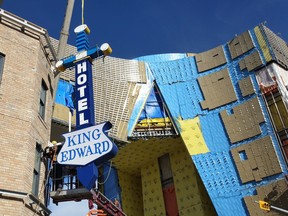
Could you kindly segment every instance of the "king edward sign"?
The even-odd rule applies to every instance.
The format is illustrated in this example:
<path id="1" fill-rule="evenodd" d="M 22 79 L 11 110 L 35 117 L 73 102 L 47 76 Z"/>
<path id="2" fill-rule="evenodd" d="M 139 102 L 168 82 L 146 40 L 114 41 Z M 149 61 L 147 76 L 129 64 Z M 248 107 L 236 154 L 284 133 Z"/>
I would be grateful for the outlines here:
<path id="1" fill-rule="evenodd" d="M 107 43 L 103 44 L 100 48 L 96 47 L 88 50 L 88 41 L 87 36 L 90 32 L 89 28 L 84 23 L 73 30 L 77 35 L 76 40 L 77 54 L 56 62 L 56 66 L 59 71 L 66 71 L 64 70 L 75 66 L 75 86 L 76 92 L 75 97 L 77 102 L 76 105 L 76 131 L 64 134 L 65 141 L 57 157 L 57 162 L 64 165 L 77 165 L 77 176 L 81 183 L 90 191 L 98 177 L 97 165 L 100 165 L 117 155 L 118 149 L 116 145 L 108 138 L 108 131 L 113 126 L 109 121 L 101 124 L 95 125 L 94 103 L 93 89 L 92 68 L 91 60 L 98 57 L 108 55 L 113 51 Z"/>
<path id="2" fill-rule="evenodd" d="M 85 165 L 95 160 L 97 165 L 105 161 L 106 158 L 111 159 L 115 154 L 115 150 L 117 153 L 117 150 L 112 142 L 107 135 L 107 131 L 113 126 L 108 122 L 106 122 L 101 124 L 83 129 L 71 132 L 72 133 L 62 134 L 65 138 L 65 142 L 63 146 L 58 155 L 57 160 L 60 164 L 67 165 Z"/>

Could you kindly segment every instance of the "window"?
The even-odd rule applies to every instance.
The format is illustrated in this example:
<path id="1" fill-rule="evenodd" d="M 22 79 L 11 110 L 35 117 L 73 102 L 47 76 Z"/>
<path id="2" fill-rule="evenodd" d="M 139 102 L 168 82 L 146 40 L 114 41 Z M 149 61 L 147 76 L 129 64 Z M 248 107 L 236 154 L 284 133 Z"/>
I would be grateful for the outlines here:
<path id="1" fill-rule="evenodd" d="M 173 172 L 171 166 L 169 153 L 164 155 L 158 158 L 158 162 L 160 171 L 163 195 L 166 213 L 166 215 L 179 215 L 178 212 L 178 207 L 176 193 L 173 177 Z"/>
<path id="2" fill-rule="evenodd" d="M 248 160 L 248 158 L 245 150 L 243 150 L 239 152 L 239 156 L 241 161 Z"/>
<path id="3" fill-rule="evenodd" d="M 0 83 L 1 83 L 3 71 L 4 67 L 5 55 L 1 53 L 0 54 Z"/>
<path id="4" fill-rule="evenodd" d="M 287 164 L 288 164 L 288 111 L 282 97 L 281 92 L 277 89 L 275 89 L 269 93 L 266 93 L 265 96 L 266 103 L 269 109 L 270 115 L 274 124 L 274 127 L 281 142 L 281 145 L 280 145 L 282 152 Z"/>
<path id="5" fill-rule="evenodd" d="M 43 80 L 42 79 L 41 89 L 40 96 L 39 109 L 39 113 L 43 120 L 44 118 L 45 120 L 45 112 L 46 102 L 46 98 L 47 90 L 48 90 L 47 86 Z"/>
<path id="6" fill-rule="evenodd" d="M 41 145 L 37 143 L 35 149 L 35 158 L 34 162 L 33 177 L 32 190 L 32 194 L 38 197 L 39 189 L 40 176 L 41 158 L 41 154 L 42 150 Z"/>
<path id="7" fill-rule="evenodd" d="M 158 160 L 161 176 L 162 188 L 165 188 L 171 186 L 171 184 L 174 184 L 173 177 L 173 175 L 171 167 L 170 159 L 169 154 L 166 154 L 158 158 Z"/>

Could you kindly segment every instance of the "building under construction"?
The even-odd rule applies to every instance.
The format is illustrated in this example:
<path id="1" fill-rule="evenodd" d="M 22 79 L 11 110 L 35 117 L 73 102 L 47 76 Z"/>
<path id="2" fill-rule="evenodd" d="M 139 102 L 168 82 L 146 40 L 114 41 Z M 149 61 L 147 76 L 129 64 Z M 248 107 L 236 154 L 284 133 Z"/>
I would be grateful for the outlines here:
<path id="1" fill-rule="evenodd" d="M 259 208 L 258 201 L 263 200 L 274 206 L 287 210 L 288 192 L 287 180 L 288 146 L 288 89 L 288 51 L 287 44 L 267 27 L 261 24 L 210 50 L 198 54 L 190 53 L 166 54 L 140 57 L 132 60 L 111 57 L 99 58 L 93 61 L 93 82 L 95 117 L 97 123 L 109 121 L 114 125 L 108 134 L 120 149 L 116 157 L 98 167 L 100 175 L 96 186 L 99 197 L 93 200 L 109 215 L 120 215 L 119 209 L 127 215 L 148 216 L 158 215 L 183 216 L 197 215 L 201 216 L 214 215 L 282 215 L 277 211 L 266 212 Z M 0 177 L 0 214 L 14 216 L 16 205 L 20 215 L 50 215 L 50 211 L 46 206 L 50 196 L 54 203 L 92 199 L 92 194 L 78 181 L 75 167 L 59 165 L 55 159 L 64 140 L 62 134 L 75 129 L 75 115 L 69 116 L 73 105 L 73 93 L 75 81 L 74 67 L 61 73 L 57 89 L 54 89 L 54 70 L 58 41 L 50 37 L 46 30 L 1 9 L 0 36 L 0 139 L 2 146 L 0 152 L 2 169 Z M 75 55 L 76 50 L 75 46 L 67 45 L 65 56 Z M 57 91 L 55 108 L 52 114 L 53 92 Z M 118 205 L 109 205 L 117 201 Z"/>

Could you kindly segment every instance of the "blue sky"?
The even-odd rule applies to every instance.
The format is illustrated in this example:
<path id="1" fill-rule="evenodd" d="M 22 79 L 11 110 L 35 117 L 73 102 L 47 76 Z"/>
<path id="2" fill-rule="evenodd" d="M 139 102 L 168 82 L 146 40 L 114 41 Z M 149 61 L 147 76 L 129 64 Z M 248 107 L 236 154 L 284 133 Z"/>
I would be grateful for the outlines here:
<path id="1" fill-rule="evenodd" d="M 85 0 L 85 13 L 84 11 L 85 22 L 91 30 L 89 38 L 90 42 L 90 46 L 100 45 L 105 42 L 109 43 L 113 49 L 112 56 L 117 57 L 130 59 L 146 55 L 166 53 L 183 53 L 187 52 L 198 53 L 211 49 L 230 40 L 236 35 L 253 28 L 257 25 L 266 21 L 266 25 L 273 31 L 280 34 L 285 41 L 288 41 L 288 18 L 287 14 L 288 2 L 287 0 L 194 0 L 110 0 Z M 1 8 L 38 25 L 48 30 L 50 36 L 58 39 L 60 34 L 66 8 L 67 0 L 51 0 L 47 1 L 41 0 L 3 0 Z M 82 202 L 60 203 L 58 207 L 50 206 L 53 211 L 52 216 L 69 215 L 86 215 L 88 208 L 87 201 Z M 75 40 L 74 28 L 81 24 L 81 0 L 75 0 L 74 10 L 71 25 L 69 43 L 73 45 Z"/>
<path id="2" fill-rule="evenodd" d="M 58 203 L 58 205 L 57 207 L 54 203 L 53 205 L 51 200 L 51 206 L 50 204 L 49 208 L 52 212 L 51 216 L 86 216 L 86 215 L 89 211 L 88 205 L 88 201 L 86 200 L 84 200 L 80 202 L 70 201 L 72 202 L 64 202 Z"/>
<path id="3" fill-rule="evenodd" d="M 85 0 L 85 13 L 84 11 L 85 23 L 91 28 L 91 33 L 89 37 L 90 46 L 100 45 L 105 42 L 109 43 L 113 49 L 112 56 L 131 59 L 136 57 L 153 54 L 170 53 L 181 53 L 190 52 L 199 53 L 215 47 L 232 39 L 236 34 L 240 34 L 245 31 L 265 21 L 270 29 L 276 33 L 281 33 L 282 38 L 288 42 L 288 30 L 287 26 L 288 20 L 287 12 L 288 4 L 288 0 L 241 0 L 237 1 L 233 0 L 162 0 L 121 0 Z M 51 0 L 47 1 L 41 0 L 3 0 L 2 8 L 38 25 L 48 30 L 50 36 L 58 39 L 63 22 L 67 0 Z M 74 45 L 75 37 L 73 31 L 75 27 L 81 24 L 81 0 L 75 0 L 75 4 L 70 31 L 70 36 L 69 43 Z"/>

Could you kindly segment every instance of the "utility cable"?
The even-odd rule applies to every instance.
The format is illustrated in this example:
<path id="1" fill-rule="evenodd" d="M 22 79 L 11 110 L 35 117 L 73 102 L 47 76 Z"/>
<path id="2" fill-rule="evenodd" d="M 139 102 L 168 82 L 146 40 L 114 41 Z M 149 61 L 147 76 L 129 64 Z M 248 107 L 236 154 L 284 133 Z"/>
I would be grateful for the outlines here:
<path id="1" fill-rule="evenodd" d="M 101 183 L 102 182 L 98 182 L 99 185 L 102 185 L 106 183 L 110 175 L 110 174 L 112 167 L 112 161 L 110 161 L 110 166 L 106 179 Z"/>

